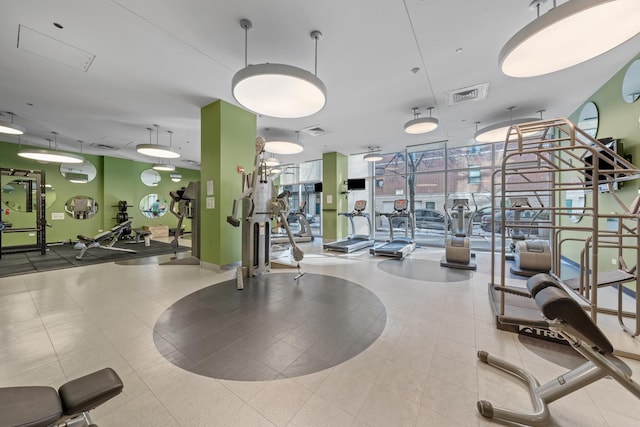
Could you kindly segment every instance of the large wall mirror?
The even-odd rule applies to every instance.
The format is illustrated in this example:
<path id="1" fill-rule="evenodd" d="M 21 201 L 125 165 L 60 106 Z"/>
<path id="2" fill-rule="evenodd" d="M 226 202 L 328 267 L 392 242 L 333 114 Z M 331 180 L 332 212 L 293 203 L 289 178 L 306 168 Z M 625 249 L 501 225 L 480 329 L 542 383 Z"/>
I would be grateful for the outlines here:
<path id="1" fill-rule="evenodd" d="M 145 217 L 150 218 L 157 218 L 161 217 L 166 214 L 168 209 L 168 205 L 166 199 L 158 197 L 158 194 L 153 193 L 145 195 L 140 201 L 139 204 L 139 210 Z"/>
<path id="2" fill-rule="evenodd" d="M 152 169 L 147 169 L 141 172 L 141 181 L 146 185 L 152 187 L 156 186 L 160 183 L 161 179 L 161 178 L 160 174 L 156 171 Z"/>
<path id="3" fill-rule="evenodd" d="M 577 126 L 590 136 L 595 139 L 598 131 L 599 121 L 599 116 L 597 107 L 595 103 L 591 102 L 587 102 L 582 108 L 580 112 Z"/>
<path id="4" fill-rule="evenodd" d="M 62 163 L 60 166 L 60 172 L 69 182 L 74 183 L 84 183 L 91 182 L 96 176 L 96 170 L 95 166 L 91 163 L 85 160 L 82 164 Z"/>
<path id="5" fill-rule="evenodd" d="M 571 190 L 566 191 L 565 198 L 565 205 L 568 209 L 567 211 L 569 215 L 568 219 L 573 223 L 578 223 L 581 219 L 584 212 L 586 194 L 585 190 L 581 189 Z"/>
<path id="6" fill-rule="evenodd" d="M 622 96 L 625 102 L 629 103 L 633 103 L 640 98 L 640 60 L 635 60 L 629 67 L 626 72 L 624 78 L 622 85 Z"/>
<path id="7" fill-rule="evenodd" d="M 97 202 L 91 197 L 78 195 L 67 200 L 65 206 L 65 210 L 69 216 L 73 218 L 82 220 L 91 218 L 95 216 L 98 212 L 99 207 Z"/>
<path id="8" fill-rule="evenodd" d="M 35 212 L 37 200 L 35 187 L 36 181 L 27 177 L 16 178 L 14 177 L 3 177 L 2 182 L 2 207 L 21 212 L 27 212 L 27 206 L 30 201 L 31 205 L 31 211 Z M 56 192 L 54 187 L 49 184 L 45 184 L 45 207 L 50 208 L 56 200 Z M 31 194 L 28 198 L 28 189 L 31 189 Z"/>

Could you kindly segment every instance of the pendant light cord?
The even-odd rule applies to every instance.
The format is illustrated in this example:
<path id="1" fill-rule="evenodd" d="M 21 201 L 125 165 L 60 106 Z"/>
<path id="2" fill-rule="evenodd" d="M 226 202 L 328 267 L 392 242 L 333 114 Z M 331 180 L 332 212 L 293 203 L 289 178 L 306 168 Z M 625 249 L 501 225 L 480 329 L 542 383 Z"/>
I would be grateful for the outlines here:
<path id="1" fill-rule="evenodd" d="M 318 58 L 318 39 L 323 36 L 321 32 L 317 30 L 313 30 L 310 34 L 311 38 L 313 38 L 315 43 L 314 62 L 314 74 L 317 78 Z"/>
<path id="2" fill-rule="evenodd" d="M 317 76 L 317 72 L 318 54 L 318 36 L 314 37 L 315 41 L 315 62 L 314 71 L 314 75 Z"/>
<path id="3" fill-rule="evenodd" d="M 250 20 L 246 19 L 241 19 L 240 21 L 240 25 L 245 31 L 245 59 L 244 63 L 245 69 L 248 65 L 248 30 L 252 28 L 252 24 Z"/>

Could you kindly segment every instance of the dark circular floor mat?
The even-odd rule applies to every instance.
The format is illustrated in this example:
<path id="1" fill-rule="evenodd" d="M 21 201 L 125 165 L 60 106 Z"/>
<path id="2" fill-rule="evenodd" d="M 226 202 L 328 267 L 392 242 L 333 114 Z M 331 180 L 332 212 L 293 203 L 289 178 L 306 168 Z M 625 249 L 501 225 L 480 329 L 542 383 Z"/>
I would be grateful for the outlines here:
<path id="1" fill-rule="evenodd" d="M 407 258 L 400 260 L 393 259 L 382 261 L 377 264 L 380 269 L 390 274 L 401 277 L 417 280 L 439 282 L 458 282 L 468 280 L 471 276 L 471 272 L 467 270 L 454 269 L 440 266 L 439 262 L 426 260 Z"/>
<path id="2" fill-rule="evenodd" d="M 308 273 L 295 282 L 293 273 L 273 273 L 245 279 L 243 291 L 237 291 L 234 279 L 202 289 L 179 300 L 161 315 L 154 328 L 154 341 L 159 352 L 175 365 L 200 375 L 229 380 L 256 381 L 299 376 L 330 368 L 355 356 L 370 346 L 381 335 L 386 323 L 386 311 L 381 301 L 370 291 L 355 283 L 335 277 Z"/>

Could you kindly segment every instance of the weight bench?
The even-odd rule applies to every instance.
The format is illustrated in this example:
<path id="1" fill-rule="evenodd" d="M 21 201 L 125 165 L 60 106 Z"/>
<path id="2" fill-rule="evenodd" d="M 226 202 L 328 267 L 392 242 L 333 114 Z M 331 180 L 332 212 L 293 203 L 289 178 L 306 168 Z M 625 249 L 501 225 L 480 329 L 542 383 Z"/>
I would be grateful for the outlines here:
<path id="1" fill-rule="evenodd" d="M 123 389 L 123 382 L 112 368 L 106 368 L 66 383 L 60 387 L 57 392 L 53 387 L 40 386 L 0 388 L 0 425 L 7 426 L 41 427 L 50 426 L 95 426 L 88 412 L 121 393 Z"/>
<path id="2" fill-rule="evenodd" d="M 631 379 L 632 371 L 625 363 L 613 355 L 613 346 L 576 300 L 549 275 L 543 274 L 531 277 L 540 280 L 528 280 L 527 286 L 550 329 L 564 337 L 574 349 L 583 355 L 588 360 L 578 367 L 542 385 L 527 371 L 509 362 L 490 355 L 485 351 L 479 351 L 477 355 L 479 360 L 513 375 L 525 383 L 529 391 L 534 411 L 530 413 L 520 412 L 495 407 L 485 399 L 477 402 L 477 408 L 481 415 L 487 418 L 528 425 L 543 425 L 549 421 L 550 415 L 547 404 L 609 375 L 640 400 L 640 386 Z"/>
<path id="3" fill-rule="evenodd" d="M 98 248 L 133 253 L 137 251 L 129 249 L 114 247 L 114 244 L 117 242 L 124 230 L 131 226 L 131 219 L 115 226 L 109 230 L 92 237 L 81 235 L 77 236 L 79 242 L 73 247 L 81 250 L 80 254 L 76 256 L 76 259 L 81 260 L 85 253 L 92 248 Z"/>

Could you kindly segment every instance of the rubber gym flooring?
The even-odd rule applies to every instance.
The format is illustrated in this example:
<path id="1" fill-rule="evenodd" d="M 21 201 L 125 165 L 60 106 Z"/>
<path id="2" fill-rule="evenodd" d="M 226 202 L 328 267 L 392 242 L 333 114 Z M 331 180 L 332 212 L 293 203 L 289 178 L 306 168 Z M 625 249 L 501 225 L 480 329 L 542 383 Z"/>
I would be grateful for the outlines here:
<path id="1" fill-rule="evenodd" d="M 47 253 L 43 256 L 39 251 L 3 254 L 0 260 L 0 277 L 4 277 L 46 271 L 110 262 L 125 262 L 130 260 L 169 254 L 174 254 L 171 245 L 167 243 L 151 240 L 150 246 L 146 246 L 142 243 L 132 244 L 127 240 L 116 242 L 115 246 L 128 249 L 134 249 L 136 253 L 94 248 L 88 250 L 80 261 L 75 258 L 81 251 L 75 248 L 69 243 L 47 247 Z M 177 252 L 179 253 L 189 251 L 189 247 L 179 246 Z"/>

